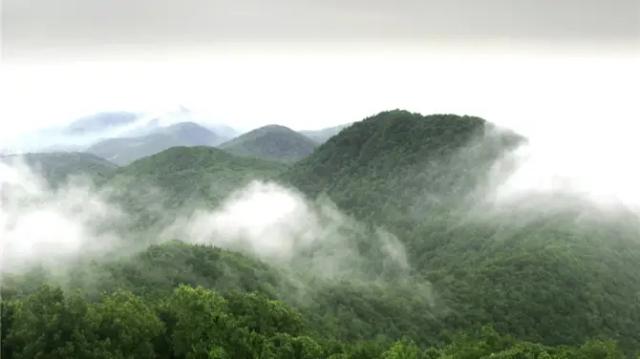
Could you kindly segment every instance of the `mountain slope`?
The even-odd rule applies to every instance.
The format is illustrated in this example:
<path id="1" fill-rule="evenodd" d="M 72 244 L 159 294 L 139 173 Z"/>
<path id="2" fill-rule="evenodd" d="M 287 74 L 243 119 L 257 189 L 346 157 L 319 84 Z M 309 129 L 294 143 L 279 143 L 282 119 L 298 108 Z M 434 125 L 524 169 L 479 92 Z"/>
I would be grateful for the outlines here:
<path id="1" fill-rule="evenodd" d="M 298 131 L 302 134 L 311 139 L 318 144 L 323 144 L 331 138 L 339 133 L 344 129 L 352 125 L 351 123 L 327 128 L 317 130 L 308 130 Z"/>
<path id="2" fill-rule="evenodd" d="M 386 219 L 390 211 L 399 211 L 395 219 L 402 220 L 419 206 L 436 205 L 443 201 L 459 201 L 484 180 L 483 176 L 500 157 L 523 140 L 520 136 L 511 133 L 498 131 L 492 125 L 477 117 L 446 115 L 425 116 L 397 110 L 382 113 L 354 124 L 318 148 L 313 155 L 294 165 L 283 178 L 313 197 L 323 192 L 329 194 L 339 206 L 362 217 L 378 216 L 383 214 Z"/>
<path id="3" fill-rule="evenodd" d="M 120 165 L 126 165 L 140 158 L 152 155 L 169 148 L 177 146 L 214 146 L 225 140 L 211 131 L 197 124 L 190 122 L 183 122 L 166 127 L 162 127 L 145 136 L 126 138 L 115 138 L 102 141 L 88 148 L 87 152 L 92 153 Z"/>
<path id="4" fill-rule="evenodd" d="M 449 115 L 424 116 L 403 111 L 389 111 L 366 119 L 346 129 L 316 150 L 314 154 L 293 166 L 282 177 L 312 197 L 326 194 L 344 210 L 365 221 L 386 227 L 404 241 L 413 268 L 431 282 L 450 310 L 446 320 L 450 329 L 491 324 L 501 331 L 511 333 L 521 338 L 551 344 L 575 344 L 590 337 L 616 337 L 627 350 L 640 347 L 640 307 L 634 293 L 640 292 L 640 274 L 634 269 L 640 257 L 640 221 L 637 214 L 620 209 L 603 209 L 592 203 L 576 197 L 531 195 L 519 201 L 494 204 L 485 201 L 497 161 L 524 140 L 519 136 L 498 130 L 482 119 Z"/>
<path id="5" fill-rule="evenodd" d="M 311 154 L 317 145 L 310 139 L 286 127 L 277 125 L 269 125 L 249 132 L 238 137 L 221 145 L 220 148 L 228 152 L 239 156 L 259 158 L 284 162 L 294 162 Z"/>
<path id="6" fill-rule="evenodd" d="M 144 222 L 151 224 L 173 211 L 188 210 L 198 207 L 210 207 L 217 204 L 234 190 L 241 188 L 253 180 L 264 180 L 273 178 L 283 171 L 284 165 L 277 163 L 256 159 L 237 157 L 212 147 L 197 146 L 195 147 L 174 147 L 151 156 L 139 160 L 119 169 L 113 177 L 104 185 L 113 189 L 113 193 L 118 203 L 123 203 L 130 212 L 145 217 Z"/>
<path id="7" fill-rule="evenodd" d="M 110 162 L 92 154 L 76 152 L 56 152 L 52 153 L 32 153 L 21 155 L 0 156 L 0 161 L 10 163 L 17 161 L 23 162 L 28 166 L 36 173 L 43 176 L 49 183 L 55 186 L 62 183 L 72 176 L 88 176 L 93 179 L 102 179 L 107 177 L 117 170 L 117 166 Z"/>

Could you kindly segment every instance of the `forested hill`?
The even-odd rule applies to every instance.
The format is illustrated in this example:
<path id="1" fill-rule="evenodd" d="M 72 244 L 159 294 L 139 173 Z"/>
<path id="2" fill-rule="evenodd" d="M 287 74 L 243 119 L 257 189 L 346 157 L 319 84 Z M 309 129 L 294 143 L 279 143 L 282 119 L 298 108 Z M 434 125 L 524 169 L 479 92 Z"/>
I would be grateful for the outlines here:
<path id="1" fill-rule="evenodd" d="M 292 167 L 283 177 L 312 197 L 325 193 L 344 210 L 367 222 L 383 226 L 397 235 L 406 244 L 412 265 L 435 285 L 436 291 L 446 297 L 453 313 L 448 319 L 452 327 L 462 327 L 475 323 L 491 323 L 504 332 L 517 333 L 520 337 L 550 344 L 577 343 L 585 338 L 604 336 L 618 338 L 627 348 L 640 346 L 640 321 L 640 302 L 634 299 L 640 288 L 640 273 L 634 269 L 640 258 L 640 227 L 637 215 L 624 211 L 600 208 L 594 203 L 570 196 L 529 195 L 517 201 L 497 205 L 484 203 L 485 191 L 492 190 L 488 179 L 497 161 L 525 140 L 520 136 L 497 129 L 482 119 L 449 115 L 424 116 L 403 111 L 389 111 L 366 119 L 346 129 L 323 145 L 311 156 Z"/>
<path id="2" fill-rule="evenodd" d="M 268 180 L 274 178 L 285 169 L 285 165 L 280 163 L 251 158 L 245 158 L 232 155 L 213 147 L 199 146 L 195 147 L 174 147 L 151 156 L 136 161 L 127 166 L 119 168 L 110 179 L 102 183 L 102 187 L 110 189 L 111 196 L 139 219 L 138 225 L 145 227 L 151 226 L 160 218 L 175 215 L 176 211 L 187 211 L 198 207 L 211 208 L 217 205 L 233 191 L 241 188 L 254 180 Z"/>
<path id="3" fill-rule="evenodd" d="M 284 126 L 274 125 L 269 125 L 251 131 L 236 138 L 220 145 L 220 148 L 230 153 L 241 156 L 286 162 L 294 162 L 307 156 L 313 152 L 316 146 L 315 142 L 309 138 Z"/>
<path id="4" fill-rule="evenodd" d="M 318 148 L 312 155 L 296 164 L 284 175 L 284 179 L 312 197 L 325 192 L 342 208 L 363 217 L 384 215 L 387 219 L 390 212 L 397 212 L 401 221 L 413 207 L 429 203 L 441 207 L 444 201 L 460 200 L 484 180 L 489 170 L 497 160 L 524 141 L 522 137 L 506 131 L 500 131 L 484 120 L 476 117 L 449 115 L 436 115 L 426 116 L 399 110 L 381 113 L 358 122 L 347 128 Z"/>

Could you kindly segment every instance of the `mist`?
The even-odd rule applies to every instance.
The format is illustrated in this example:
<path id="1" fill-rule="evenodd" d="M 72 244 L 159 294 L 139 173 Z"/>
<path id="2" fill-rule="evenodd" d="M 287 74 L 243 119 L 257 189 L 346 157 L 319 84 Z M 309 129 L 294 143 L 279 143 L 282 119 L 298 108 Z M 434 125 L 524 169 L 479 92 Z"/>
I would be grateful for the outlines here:
<path id="1" fill-rule="evenodd" d="M 92 260 L 107 261 L 130 255 L 144 249 L 148 245 L 174 240 L 213 246 L 241 252 L 287 269 L 302 270 L 308 275 L 329 279 L 348 277 L 352 278 L 373 279 L 381 275 L 406 275 L 410 270 L 404 246 L 394 235 L 382 228 L 363 224 L 341 212 L 328 198 L 307 199 L 303 194 L 274 182 L 255 181 L 231 193 L 215 208 L 199 207 L 172 212 L 158 207 L 165 195 L 159 189 L 147 188 L 148 195 L 142 195 L 145 206 L 159 216 L 152 228 L 131 232 L 131 214 L 116 204 L 112 195 L 116 192 L 108 186 L 99 188 L 89 179 L 81 176 L 72 177 L 53 188 L 44 177 L 24 164 L 17 155 L 12 162 L 0 163 L 0 192 L 2 200 L 0 208 L 1 252 L 0 271 L 6 273 L 24 273 L 38 266 L 62 274 L 75 264 Z M 365 254 L 360 246 L 366 242 L 369 248 Z M 171 217 L 170 213 L 176 213 L 178 217 Z"/>
<path id="2" fill-rule="evenodd" d="M 203 124 L 221 137 L 230 138 L 238 134 L 236 130 L 230 126 L 213 121 L 182 106 L 178 106 L 165 112 L 139 112 L 115 111 L 100 112 L 89 115 L 85 115 L 71 122 L 67 121 L 55 126 L 26 130 L 12 137 L 3 139 L 0 149 L 0 155 L 8 155 L 41 152 L 70 152 L 85 151 L 91 146 L 103 140 L 118 138 L 130 138 L 144 136 L 161 130 L 165 127 L 182 122 L 197 122 Z M 201 120 L 205 120 L 204 124 Z"/>
<path id="3" fill-rule="evenodd" d="M 111 255 L 111 251 L 123 242 L 113 230 L 114 223 L 121 221 L 124 215 L 116 206 L 110 203 L 85 180 L 81 178 L 74 179 L 62 186 L 52 189 L 44 179 L 18 160 L 9 164 L 0 162 L 0 249 L 1 253 L 0 272 L 17 273 L 26 271 L 35 266 L 42 266 L 54 271 L 61 271 L 70 264 L 82 258 L 96 258 Z"/>
<path id="4" fill-rule="evenodd" d="M 272 263 L 305 270 L 311 274 L 326 278 L 359 275 L 364 278 L 367 269 L 374 265 L 380 268 L 379 274 L 406 272 L 409 268 L 404 246 L 394 235 L 381 228 L 371 228 L 344 214 L 327 197 L 312 201 L 296 191 L 273 182 L 254 181 L 244 188 L 236 190 L 217 208 L 210 210 L 197 210 L 191 216 L 179 218 L 164 231 L 163 238 L 168 239 L 176 238 L 191 243 L 206 244 L 247 253 Z M 357 246 L 364 240 L 379 253 L 380 264 L 366 263 L 365 256 Z"/>

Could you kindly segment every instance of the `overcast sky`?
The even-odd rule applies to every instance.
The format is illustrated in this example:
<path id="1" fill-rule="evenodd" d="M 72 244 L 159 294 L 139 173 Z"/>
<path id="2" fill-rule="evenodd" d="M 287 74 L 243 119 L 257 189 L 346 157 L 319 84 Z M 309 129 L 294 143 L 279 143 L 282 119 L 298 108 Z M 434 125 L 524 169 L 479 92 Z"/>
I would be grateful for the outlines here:
<path id="1" fill-rule="evenodd" d="M 522 103 L 531 104 L 531 96 L 548 95 L 549 80 L 570 93 L 584 92 L 583 84 L 562 79 L 593 75 L 586 64 L 622 61 L 614 73 L 631 72 L 629 59 L 640 52 L 640 0 L 329 0 L 321 1 L 299 0 L 2 0 L 2 50 L 5 104 L 3 114 L 18 121 L 3 131 L 6 135 L 53 123 L 68 122 L 81 115 L 104 110 L 168 111 L 182 105 L 201 113 L 204 121 L 232 121 L 244 129 L 266 122 L 278 122 L 298 128 L 311 128 L 356 120 L 384 108 L 407 107 L 416 111 L 474 112 L 501 121 L 503 116 L 521 114 Z M 593 74 L 624 88 L 627 79 Z M 518 96 L 518 108 L 497 100 Z M 570 60 L 589 73 L 577 74 Z"/>
<path id="2" fill-rule="evenodd" d="M 204 49 L 221 42 L 239 42 L 282 41 L 286 42 L 402 41 L 425 43 L 448 41 L 495 41 L 569 43 L 581 43 L 585 45 L 637 44 L 640 34 L 640 1 L 634 0 L 343 0 L 141 0 L 3 0 L 3 35 L 5 58 L 28 58 L 35 55 L 56 56 L 91 52 L 104 55 L 114 51 L 129 51 L 170 52 L 193 48 Z"/>
<path id="3" fill-rule="evenodd" d="M 476 115 L 529 136 L 538 152 L 526 180 L 534 180 L 534 188 L 562 173 L 580 179 L 580 188 L 589 191 L 610 192 L 640 201 L 640 169 L 637 165 L 640 107 L 638 103 L 640 76 L 640 0 L 323 0 L 248 0 L 4 0 L 2 10 L 2 62 L 0 83 L 0 148 L 22 133 L 69 122 L 100 111 L 133 111 L 162 116 L 183 106 L 190 109 L 198 122 L 225 123 L 243 131 L 273 122 L 299 129 L 314 129 L 355 121 L 383 110 L 402 108 L 425 114 L 445 112 Z"/>
<path id="4" fill-rule="evenodd" d="M 124 110 L 162 115 L 185 105 L 201 122 L 224 122 L 244 131 L 268 123 L 278 123 L 298 129 L 320 128 L 357 120 L 385 109 L 402 108 L 424 113 L 446 112 L 477 115 L 530 136 L 548 132 L 549 126 L 572 128 L 576 122 L 596 132 L 604 116 L 609 123 L 638 116 L 637 94 L 640 45 L 640 0 L 403 0 L 397 1 L 365 0 L 257 0 L 239 1 L 223 0 L 6 0 L 2 1 L 2 65 L 0 141 L 31 130 L 65 123 L 99 111 Z"/>

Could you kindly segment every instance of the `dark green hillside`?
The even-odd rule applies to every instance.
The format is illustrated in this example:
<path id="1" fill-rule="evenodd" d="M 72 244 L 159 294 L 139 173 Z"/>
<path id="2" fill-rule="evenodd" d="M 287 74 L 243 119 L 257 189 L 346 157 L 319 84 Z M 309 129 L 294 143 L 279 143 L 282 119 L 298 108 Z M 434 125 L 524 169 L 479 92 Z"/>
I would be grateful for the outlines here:
<path id="1" fill-rule="evenodd" d="M 225 293 L 236 291 L 250 292 L 257 291 L 275 297 L 278 292 L 286 292 L 287 281 L 283 275 L 273 268 L 255 259 L 237 253 L 202 245 L 190 245 L 179 242 L 171 242 L 160 245 L 153 245 L 144 251 L 122 259 L 75 273 L 71 281 L 73 288 L 84 287 L 95 293 L 120 289 L 125 289 L 140 295 L 159 297 L 170 294 L 177 285 L 185 284 L 210 288 Z"/>
<path id="2" fill-rule="evenodd" d="M 516 203 L 496 207 L 481 204 L 487 178 L 495 161 L 523 140 L 519 136 L 495 130 L 482 119 L 449 115 L 423 116 L 402 111 L 390 111 L 364 120 L 343 131 L 323 145 L 311 156 L 292 167 L 283 177 L 311 196 L 326 194 L 344 210 L 363 220 L 383 226 L 395 233 L 406 244 L 413 268 L 430 280 L 451 310 L 446 320 L 450 328 L 464 328 L 489 322 L 503 332 L 511 333 L 525 339 L 552 344 L 575 344 L 592 337 L 608 337 L 618 339 L 627 349 L 640 347 L 640 303 L 636 298 L 640 288 L 640 273 L 634 269 L 640 258 L 640 222 L 637 216 L 620 210 L 600 210 L 594 204 L 574 198 L 552 197 L 548 198 L 530 197 Z"/>
<path id="3" fill-rule="evenodd" d="M 236 155 L 285 162 L 294 162 L 311 154 L 316 147 L 316 143 L 309 138 L 286 127 L 277 125 L 269 125 L 249 132 L 221 145 L 220 148 L 228 152 Z"/>
<path id="4" fill-rule="evenodd" d="M 364 218 L 384 217 L 385 221 L 394 220 L 405 222 L 413 211 L 420 211 L 423 206 L 442 208 L 444 203 L 462 200 L 485 180 L 485 176 L 494 162 L 523 139 L 517 135 L 499 131 L 482 119 L 475 117 L 448 115 L 423 116 L 405 111 L 395 110 L 377 115 L 356 123 L 325 143 L 311 156 L 296 164 L 285 174 L 284 179 L 313 197 L 326 192 L 341 208 Z"/>
<path id="5" fill-rule="evenodd" d="M 10 163 L 16 161 L 22 161 L 36 173 L 42 175 L 50 184 L 55 186 L 64 182 L 72 176 L 87 176 L 91 179 L 100 180 L 110 176 L 117 169 L 116 165 L 93 154 L 74 152 L 57 152 L 55 153 L 34 153 L 19 155 L 0 156 L 0 161 Z"/>
<path id="6" fill-rule="evenodd" d="M 38 287 L 34 278 L 56 283 L 45 275 L 28 276 L 16 286 L 14 278 L 3 281 L 2 322 L 2 354 L 3 358 L 48 357 L 118 357 L 119 353 L 137 352 L 137 357 L 185 358 L 210 357 L 206 353 L 225 353 L 230 358 L 348 358 L 352 359 L 397 358 L 415 359 L 486 358 L 623 359 L 623 355 L 613 341 L 592 340 L 575 347 L 561 346 L 553 347 L 519 340 L 510 335 L 500 335 L 490 327 L 468 329 L 464 332 L 449 332 L 447 321 L 437 320 L 419 304 L 424 293 L 419 287 L 397 283 L 389 286 L 347 282 L 328 284 L 290 282 L 287 275 L 260 262 L 235 253 L 204 246 L 193 246 L 175 242 L 151 247 L 141 253 L 104 264 L 92 264 L 74 272 L 66 285 L 73 289 L 66 292 L 51 286 Z M 295 309 L 273 297 L 289 298 L 301 290 L 308 293 L 312 301 Z M 419 338 L 419 345 L 409 338 Z"/>

